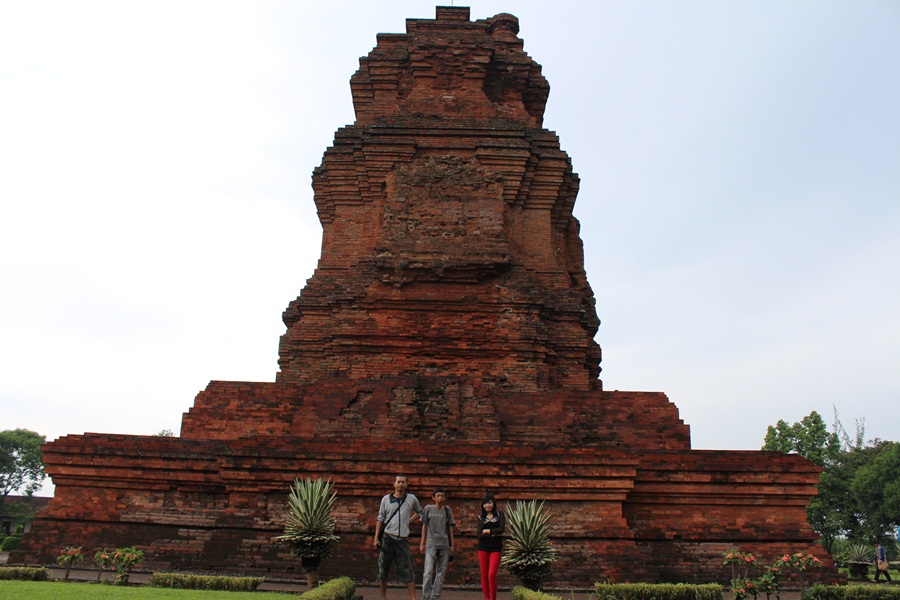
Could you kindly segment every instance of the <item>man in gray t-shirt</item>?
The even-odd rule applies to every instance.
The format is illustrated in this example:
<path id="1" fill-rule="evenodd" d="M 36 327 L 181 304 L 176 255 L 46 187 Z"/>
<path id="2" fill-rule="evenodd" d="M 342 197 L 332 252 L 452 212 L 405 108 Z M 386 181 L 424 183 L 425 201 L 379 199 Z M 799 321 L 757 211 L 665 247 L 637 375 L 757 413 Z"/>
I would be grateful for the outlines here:
<path id="1" fill-rule="evenodd" d="M 379 581 L 382 600 L 386 600 L 388 575 L 392 564 L 396 564 L 397 580 L 407 584 L 410 600 L 416 600 L 413 564 L 408 542 L 410 520 L 415 515 L 421 516 L 422 508 L 417 498 L 412 494 L 407 492 L 407 476 L 397 475 L 394 481 L 394 493 L 384 496 L 381 501 L 376 521 L 376 527 L 373 545 L 379 552 L 377 577 Z M 380 535 L 383 529 L 384 533 L 383 537 Z"/>
<path id="2" fill-rule="evenodd" d="M 453 540 L 453 527 L 455 523 L 451 509 L 445 505 L 446 499 L 446 491 L 441 488 L 436 488 L 433 495 L 434 504 L 426 506 L 421 516 L 422 524 L 422 535 L 420 543 L 420 551 L 425 553 L 425 563 L 423 579 L 423 589 L 422 600 L 440 600 L 443 581 L 452 552 Z"/>

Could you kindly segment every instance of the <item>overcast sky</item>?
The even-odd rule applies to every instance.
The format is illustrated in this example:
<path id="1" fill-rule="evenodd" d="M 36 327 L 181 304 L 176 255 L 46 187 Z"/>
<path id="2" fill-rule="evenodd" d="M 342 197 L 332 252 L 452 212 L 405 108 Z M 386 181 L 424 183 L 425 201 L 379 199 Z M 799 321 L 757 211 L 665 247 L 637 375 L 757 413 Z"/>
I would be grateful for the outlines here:
<path id="1" fill-rule="evenodd" d="M 588 276 L 597 298 L 605 389 L 665 391 L 690 425 L 694 448 L 759 449 L 769 424 L 797 421 L 815 409 L 831 424 L 835 407 L 848 430 L 864 418 L 867 437 L 900 440 L 900 4 L 893 1 L 646 1 L 522 2 L 471 1 L 473 20 L 508 11 L 518 16 L 526 50 L 542 67 L 551 87 L 544 126 L 557 132 L 583 183 L 574 211 L 581 222 Z M 274 381 L 282 312 L 305 284 L 319 256 L 321 234 L 309 180 L 338 128 L 354 121 L 348 80 L 380 32 L 404 32 L 406 18 L 434 18 L 431 2 L 32 2 L 0 1 L 0 429 L 29 428 L 52 439 L 72 432 L 151 434 L 180 427 L 181 416 L 211 379 Z"/>

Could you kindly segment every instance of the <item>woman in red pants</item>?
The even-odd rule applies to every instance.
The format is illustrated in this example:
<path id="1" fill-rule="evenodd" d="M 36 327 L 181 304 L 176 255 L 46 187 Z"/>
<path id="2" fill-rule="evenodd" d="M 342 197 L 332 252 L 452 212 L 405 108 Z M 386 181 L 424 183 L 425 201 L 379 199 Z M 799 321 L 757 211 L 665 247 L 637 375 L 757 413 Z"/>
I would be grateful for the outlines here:
<path id="1" fill-rule="evenodd" d="M 497 600 L 497 577 L 502 551 L 502 535 L 505 530 L 505 516 L 496 506 L 494 495 L 487 491 L 481 501 L 482 506 L 481 515 L 478 520 L 477 539 L 477 546 L 481 575 L 481 583 L 484 600 Z"/>

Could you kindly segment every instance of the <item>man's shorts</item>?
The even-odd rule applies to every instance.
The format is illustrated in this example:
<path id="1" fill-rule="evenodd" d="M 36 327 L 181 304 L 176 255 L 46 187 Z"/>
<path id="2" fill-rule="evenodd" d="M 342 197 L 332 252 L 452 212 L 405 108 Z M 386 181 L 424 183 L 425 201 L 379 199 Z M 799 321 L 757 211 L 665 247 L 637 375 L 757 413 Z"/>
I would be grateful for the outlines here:
<path id="1" fill-rule="evenodd" d="M 412 559 L 407 539 L 399 540 L 386 535 L 383 538 L 379 554 L 378 563 L 378 580 L 385 582 L 389 581 L 389 572 L 392 563 L 396 565 L 397 580 L 402 583 L 406 583 L 413 582 L 415 578 Z"/>

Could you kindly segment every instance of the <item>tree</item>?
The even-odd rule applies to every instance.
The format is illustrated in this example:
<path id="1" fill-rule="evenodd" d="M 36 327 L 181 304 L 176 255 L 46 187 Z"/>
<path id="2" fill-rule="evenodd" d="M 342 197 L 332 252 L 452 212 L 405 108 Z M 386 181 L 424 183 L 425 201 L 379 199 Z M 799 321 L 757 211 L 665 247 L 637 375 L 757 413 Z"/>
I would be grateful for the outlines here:
<path id="1" fill-rule="evenodd" d="M 852 439 L 840 420 L 836 406 L 833 410 L 834 419 L 833 424 L 834 431 L 840 436 L 843 451 L 860 450 L 865 447 L 865 418 L 855 420 L 855 429 L 854 436 Z"/>
<path id="2" fill-rule="evenodd" d="M 799 422 L 789 425 L 784 420 L 779 420 L 775 426 L 768 427 L 762 450 L 766 450 L 787 453 L 795 453 L 805 457 L 820 466 L 824 467 L 835 462 L 841 450 L 841 440 L 836 432 L 829 433 L 822 417 L 814 410 Z"/>
<path id="3" fill-rule="evenodd" d="M 842 534 L 853 542 L 871 545 L 872 534 L 867 525 L 868 519 L 858 496 L 854 493 L 852 485 L 857 473 L 872 463 L 880 452 L 879 442 L 871 442 L 869 446 L 856 447 L 842 450 L 839 462 L 829 469 L 829 476 L 837 482 L 836 487 L 837 491 L 830 498 L 829 507 L 835 515 L 839 515 L 842 525 Z"/>
<path id="4" fill-rule="evenodd" d="M 823 467 L 817 496 L 812 499 L 807 511 L 808 523 L 821 537 L 821 542 L 827 551 L 831 552 L 836 538 L 845 537 L 854 542 L 868 545 L 873 537 L 880 536 L 900 523 L 900 443 L 875 440 L 865 443 L 864 421 L 857 420 L 855 434 L 851 437 L 841 423 L 835 410 L 833 433 L 828 433 L 820 416 L 814 411 L 800 422 L 789 425 L 782 420 L 768 428 L 763 450 L 800 454 Z"/>
<path id="5" fill-rule="evenodd" d="M 811 500 L 807 510 L 807 520 L 814 531 L 820 535 L 822 545 L 831 554 L 836 539 L 846 534 L 855 522 L 856 512 L 856 505 L 852 495 L 849 491 L 849 482 L 834 471 L 840 466 L 836 464 L 821 473 L 818 494 Z"/>
<path id="6" fill-rule="evenodd" d="M 17 526 L 32 522 L 35 518 L 36 512 L 30 503 L 22 501 L 5 503 L 5 506 L 1 500 L 0 505 L 3 505 L 3 511 L 12 521 L 13 528 L 10 532 Z"/>
<path id="7" fill-rule="evenodd" d="M 22 492 L 25 496 L 30 496 L 40 488 L 46 476 L 44 471 L 40 446 L 47 441 L 45 437 L 26 429 L 0 431 L 0 495 L 0 504 L 12 492 Z"/>
<path id="8" fill-rule="evenodd" d="M 780 419 L 775 426 L 768 427 L 762 450 L 800 454 L 824 469 L 820 477 L 819 492 L 811 501 L 807 511 L 807 519 L 811 527 L 820 535 L 824 547 L 830 552 L 835 539 L 846 531 L 846 507 L 841 511 L 836 511 L 835 506 L 845 503 L 849 496 L 847 488 L 849 480 L 834 475 L 839 466 L 842 449 L 840 437 L 836 431 L 829 433 L 822 417 L 815 410 L 798 422 L 791 425 Z"/>
<path id="9" fill-rule="evenodd" d="M 900 442 L 880 442 L 874 447 L 878 450 L 871 462 L 860 467 L 854 474 L 850 487 L 858 502 L 860 512 L 863 516 L 863 530 L 868 537 L 880 538 L 887 532 L 895 530 L 900 523 Z"/>

